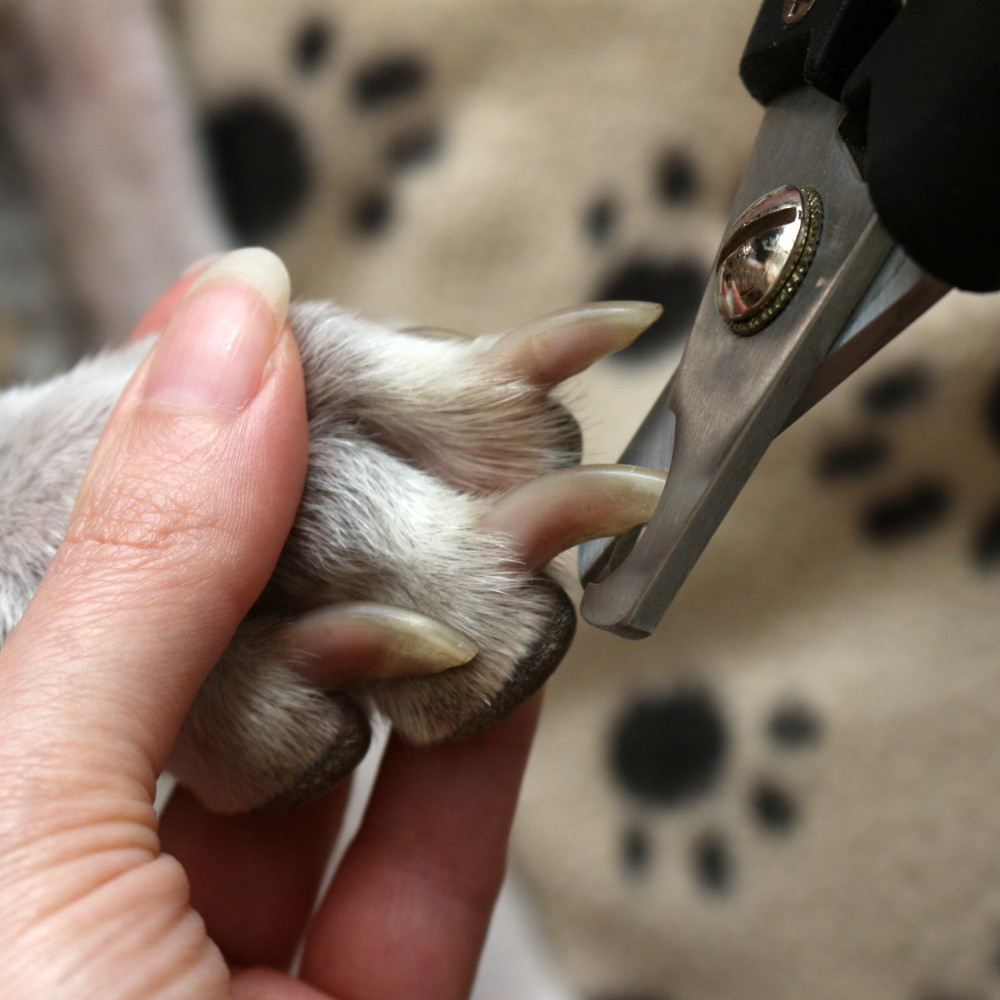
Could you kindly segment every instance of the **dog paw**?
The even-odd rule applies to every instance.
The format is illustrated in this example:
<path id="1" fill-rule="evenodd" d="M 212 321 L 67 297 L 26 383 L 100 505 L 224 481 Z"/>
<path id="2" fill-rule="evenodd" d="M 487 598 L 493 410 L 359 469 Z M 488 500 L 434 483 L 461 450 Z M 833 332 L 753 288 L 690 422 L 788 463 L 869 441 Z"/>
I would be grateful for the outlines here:
<path id="1" fill-rule="evenodd" d="M 579 430 L 552 390 L 566 378 L 633 339 L 657 316 L 657 308 L 637 303 L 604 303 L 558 313 L 499 336 L 465 339 L 432 333 L 392 331 L 326 305 L 308 304 L 294 308 L 291 322 L 302 352 L 310 423 L 310 464 L 299 515 L 271 581 L 192 708 L 171 767 L 213 809 L 231 811 L 296 804 L 325 790 L 352 770 L 366 751 L 371 713 L 386 717 L 403 738 L 417 746 L 466 737 L 498 721 L 538 689 L 562 658 L 573 634 L 576 618 L 568 597 L 543 569 L 564 548 L 647 520 L 662 488 L 662 477 L 642 470 L 573 467 L 580 458 Z"/>
<path id="2" fill-rule="evenodd" d="M 169 767 L 212 810 L 231 812 L 292 805 L 316 796 L 350 772 L 366 752 L 373 713 L 387 718 L 402 738 L 419 745 L 464 737 L 494 723 L 537 689 L 559 662 L 573 634 L 574 613 L 566 595 L 543 571 L 555 553 L 588 537 L 613 534 L 647 520 L 662 488 L 662 477 L 642 470 L 579 467 L 580 431 L 554 391 L 561 382 L 599 358 L 628 344 L 658 315 L 658 307 L 640 303 L 604 303 L 558 313 L 501 335 L 476 338 L 388 329 L 327 305 L 297 305 L 289 317 L 301 350 L 309 416 L 309 465 L 300 508 L 274 574 L 198 694 L 184 723 Z M 0 499 L 5 503 L 0 545 L 0 635 L 18 620 L 59 543 L 88 460 L 115 400 L 148 347 L 138 345 L 91 359 L 50 383 L 0 393 Z"/>

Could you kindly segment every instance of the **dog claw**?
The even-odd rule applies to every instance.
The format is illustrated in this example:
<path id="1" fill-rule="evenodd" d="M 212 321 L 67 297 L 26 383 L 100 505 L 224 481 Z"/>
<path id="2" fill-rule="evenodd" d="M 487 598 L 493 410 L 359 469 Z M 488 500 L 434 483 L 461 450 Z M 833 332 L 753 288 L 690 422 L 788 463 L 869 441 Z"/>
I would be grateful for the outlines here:
<path id="1" fill-rule="evenodd" d="M 424 326 L 409 326 L 400 328 L 400 332 L 416 336 L 434 340 L 457 341 L 468 341 L 474 339 L 473 335 L 447 328 Z"/>
<path id="2" fill-rule="evenodd" d="M 296 654 L 295 671 L 322 689 L 338 688 L 355 681 L 422 676 L 437 673 L 468 662 L 478 654 L 478 645 L 466 635 L 435 619 L 412 610 L 371 602 L 353 602 L 325 607 L 304 616 L 285 629 L 284 638 Z"/>
<path id="3" fill-rule="evenodd" d="M 666 481 L 666 473 L 636 466 L 592 465 L 559 470 L 531 481 L 503 496 L 484 517 L 482 528 L 507 536 L 519 557 L 531 572 L 539 572 L 561 551 L 588 540 L 616 535 L 650 520 Z"/>
<path id="4" fill-rule="evenodd" d="M 493 343 L 484 353 L 484 359 L 488 365 L 513 371 L 538 387 L 551 387 L 583 370 L 602 357 L 628 346 L 660 316 L 663 307 L 654 303 L 631 301 L 594 303 L 553 313 L 515 328 Z"/>

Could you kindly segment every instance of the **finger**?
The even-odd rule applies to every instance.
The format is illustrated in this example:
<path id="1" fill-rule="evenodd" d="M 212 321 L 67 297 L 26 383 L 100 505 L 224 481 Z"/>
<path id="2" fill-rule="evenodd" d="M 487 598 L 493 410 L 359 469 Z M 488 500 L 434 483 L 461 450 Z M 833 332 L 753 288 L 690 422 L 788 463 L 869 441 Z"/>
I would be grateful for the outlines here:
<path id="1" fill-rule="evenodd" d="M 187 293 L 205 271 L 223 255 L 215 254 L 196 262 L 186 269 L 179 279 L 173 283 L 147 311 L 142 317 L 128 338 L 128 343 L 133 343 L 150 335 L 162 333 Z"/>
<path id="2" fill-rule="evenodd" d="M 329 996 L 314 989 L 298 980 L 292 980 L 287 976 L 273 969 L 261 968 L 253 968 L 236 973 L 231 979 L 231 990 L 235 1000 L 332 1000 Z"/>
<path id="3" fill-rule="evenodd" d="M 305 469 L 306 434 L 301 371 L 295 346 L 283 323 L 289 290 L 283 266 L 267 251 L 251 250 L 230 255 L 205 273 L 179 307 L 155 351 L 133 379 L 111 417 L 84 479 L 65 539 L 25 615 L 4 644 L 0 674 L 2 750 L 21 755 L 29 768 L 33 799 L 70 797 L 117 780 L 143 799 L 149 793 L 196 690 L 270 574 L 295 513 Z"/>
<path id="4" fill-rule="evenodd" d="M 367 1000 L 406 996 L 434 1000 L 468 995 L 493 906 L 503 876 L 510 826 L 538 712 L 537 697 L 492 729 L 460 743 L 418 749 L 391 741 L 364 821 L 311 925 L 302 963 L 302 980 L 331 996 Z"/>
<path id="5" fill-rule="evenodd" d="M 162 847 L 182 864 L 191 884 L 191 903 L 205 921 L 207 932 L 232 965 L 265 965 L 280 969 L 289 966 L 308 919 L 339 827 L 350 786 L 347 781 L 322 798 L 288 815 L 221 816 L 209 812 L 191 795 L 180 789 L 174 794 L 159 823 Z"/>

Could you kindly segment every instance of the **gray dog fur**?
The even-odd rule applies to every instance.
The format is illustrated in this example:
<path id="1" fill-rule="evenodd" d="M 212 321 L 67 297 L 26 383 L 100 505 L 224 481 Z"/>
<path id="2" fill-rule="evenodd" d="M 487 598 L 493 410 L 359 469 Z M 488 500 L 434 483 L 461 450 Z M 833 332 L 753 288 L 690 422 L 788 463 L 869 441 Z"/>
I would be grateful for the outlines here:
<path id="1" fill-rule="evenodd" d="M 576 427 L 566 410 L 545 391 L 497 373 L 476 360 L 494 338 L 463 342 L 389 330 L 324 304 L 295 305 L 290 318 L 304 360 L 310 435 L 309 471 L 299 513 L 275 574 L 195 700 L 169 764 L 176 777 L 214 810 L 230 812 L 295 804 L 324 790 L 355 767 L 369 744 L 368 712 L 382 712 L 402 736 L 417 745 L 444 740 L 485 727 L 533 691 L 558 662 L 572 634 L 573 615 L 559 589 L 528 576 L 501 539 L 478 528 L 493 495 L 575 460 Z M 111 407 L 148 347 L 143 344 L 83 361 L 71 372 L 43 385 L 8 390 L 0 398 L 0 625 L 4 636 L 20 617 L 65 531 L 79 482 Z M 303 614 L 327 605 L 359 600 L 402 606 L 442 620 L 477 640 L 481 651 L 470 663 L 434 676 L 368 682 L 337 693 L 320 692 L 291 669 L 296 657 L 282 631 Z"/>

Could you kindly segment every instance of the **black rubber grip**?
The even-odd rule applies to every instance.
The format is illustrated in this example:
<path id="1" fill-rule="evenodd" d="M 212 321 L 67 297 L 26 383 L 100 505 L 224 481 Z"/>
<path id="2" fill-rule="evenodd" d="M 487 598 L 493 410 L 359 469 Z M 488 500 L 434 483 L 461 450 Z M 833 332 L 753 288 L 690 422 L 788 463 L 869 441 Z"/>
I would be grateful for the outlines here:
<path id="1" fill-rule="evenodd" d="M 864 58 L 846 84 L 841 98 L 865 132 L 865 175 L 875 207 L 889 232 L 927 272 L 958 287 L 979 292 L 1000 289 L 1000 4 L 995 0 L 911 0 Z"/>
<path id="2" fill-rule="evenodd" d="M 898 0 L 816 0 L 798 23 L 786 24 L 783 15 L 784 0 L 764 0 L 741 59 L 740 76 L 751 95 L 762 104 L 766 104 L 787 91 L 807 83 L 833 99 L 839 99 L 845 83 L 861 59 L 895 17 L 900 7 Z"/>

